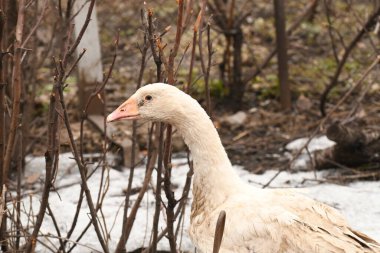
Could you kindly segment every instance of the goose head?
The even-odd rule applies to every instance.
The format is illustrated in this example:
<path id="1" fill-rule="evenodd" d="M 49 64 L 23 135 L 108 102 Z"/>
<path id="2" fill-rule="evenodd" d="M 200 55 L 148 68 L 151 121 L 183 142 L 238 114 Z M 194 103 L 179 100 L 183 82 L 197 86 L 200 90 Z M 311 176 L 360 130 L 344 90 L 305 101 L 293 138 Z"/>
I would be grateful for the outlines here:
<path id="1" fill-rule="evenodd" d="M 213 168 L 219 171 L 217 168 L 222 168 L 224 172 L 228 171 L 228 181 L 233 182 L 238 181 L 238 177 L 233 169 L 216 130 L 210 118 L 198 102 L 190 96 L 174 86 L 162 83 L 155 83 L 146 85 L 137 90 L 132 96 L 123 103 L 107 117 L 107 122 L 112 122 L 122 120 L 129 120 L 140 119 L 150 121 L 162 122 L 170 124 L 177 130 L 190 150 L 193 158 L 195 175 L 199 178 L 208 177 L 209 171 Z M 230 189 L 230 182 L 225 187 Z M 221 180 L 215 180 L 219 185 Z M 204 175 L 200 176 L 202 170 Z"/>
<path id="2" fill-rule="evenodd" d="M 193 111 L 200 107 L 196 100 L 191 97 L 174 86 L 162 83 L 155 83 L 146 85 L 137 90 L 134 94 L 107 117 L 107 122 L 110 122 L 122 120 L 145 119 L 146 120 L 164 122 L 176 125 L 181 121 L 185 120 L 186 115 L 189 111 Z"/>

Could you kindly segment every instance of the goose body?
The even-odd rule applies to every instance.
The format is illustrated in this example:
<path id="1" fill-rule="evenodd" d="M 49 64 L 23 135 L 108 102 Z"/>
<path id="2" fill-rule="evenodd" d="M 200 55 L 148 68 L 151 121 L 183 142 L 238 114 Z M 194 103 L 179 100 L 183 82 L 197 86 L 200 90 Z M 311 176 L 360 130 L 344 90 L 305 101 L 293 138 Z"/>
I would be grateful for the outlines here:
<path id="1" fill-rule="evenodd" d="M 223 239 L 219 253 L 254 253 L 317 252 L 321 253 L 334 252 L 380 252 L 380 245 L 369 237 L 350 228 L 346 221 L 337 210 L 324 204 L 288 189 L 259 189 L 251 186 L 242 181 L 234 170 L 223 147 L 218 134 L 211 120 L 197 101 L 173 86 L 161 83 L 145 85 L 141 88 L 117 109 L 106 118 L 108 122 L 124 119 L 136 119 L 140 118 L 172 124 L 181 134 L 191 152 L 194 165 L 193 198 L 189 234 L 194 244 L 201 253 L 209 253 L 213 251 L 214 231 L 219 212 L 223 210 L 227 213 Z"/>

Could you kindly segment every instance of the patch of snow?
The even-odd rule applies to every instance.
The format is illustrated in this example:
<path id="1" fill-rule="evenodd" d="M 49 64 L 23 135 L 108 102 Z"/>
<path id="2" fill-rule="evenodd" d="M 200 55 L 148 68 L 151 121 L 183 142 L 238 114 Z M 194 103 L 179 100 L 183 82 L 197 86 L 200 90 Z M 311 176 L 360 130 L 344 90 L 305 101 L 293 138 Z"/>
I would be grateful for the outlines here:
<path id="1" fill-rule="evenodd" d="M 310 153 L 318 150 L 322 150 L 326 149 L 335 145 L 336 143 L 330 140 L 324 135 L 322 136 L 316 137 L 311 140 L 307 147 Z M 291 142 L 286 145 L 286 149 L 292 151 L 297 151 L 303 147 L 305 145 L 309 138 L 303 137 L 305 138 L 300 138 L 295 140 Z M 306 150 L 302 151 L 306 153 Z"/>
<path id="2" fill-rule="evenodd" d="M 299 171 L 300 170 L 307 170 L 310 166 L 310 157 L 309 153 L 312 154 L 316 151 L 323 150 L 331 147 L 335 145 L 336 143 L 330 140 L 324 135 L 318 137 L 314 137 L 307 146 L 302 152 L 293 162 L 291 166 L 291 169 Z M 285 147 L 286 150 L 295 152 L 301 149 L 307 142 L 310 138 L 304 137 L 305 138 L 300 138 L 288 143 Z M 285 156 L 292 160 L 292 154 L 288 152 L 285 152 Z"/>
<path id="3" fill-rule="evenodd" d="M 352 227 L 359 230 L 380 241 L 380 203 L 378 199 L 380 195 L 380 182 L 358 182 L 343 186 L 327 183 L 321 184 L 315 178 L 321 179 L 328 171 L 320 171 L 315 174 L 311 172 L 303 172 L 293 173 L 283 172 L 272 182 L 271 187 L 296 187 L 306 195 L 335 207 L 341 211 L 347 218 Z M 55 187 L 58 188 L 58 192 L 51 192 L 49 202 L 64 238 L 70 227 L 75 212 L 80 190 L 80 175 L 70 154 L 62 154 L 60 158 L 60 170 L 58 174 Z M 127 188 L 129 169 L 118 171 L 111 169 L 106 171 L 105 175 L 109 180 L 109 189 L 103 204 L 103 213 L 107 231 L 110 231 L 109 246 L 112 252 L 116 247 L 122 226 L 124 199 L 123 189 Z M 143 200 L 137 214 L 134 226 L 127 244 L 128 251 L 149 245 L 154 211 L 154 194 L 152 188 L 150 187 Z M 188 169 L 185 159 L 173 159 L 172 183 L 176 186 L 175 190 L 176 199 L 181 196 Z M 275 175 L 278 171 L 269 171 L 260 175 L 251 174 L 240 167 L 235 167 L 240 176 L 247 182 L 259 188 Z M 95 252 L 87 247 L 90 247 L 102 251 L 92 226 L 80 241 L 84 246 L 77 246 L 73 252 Z M 186 206 L 182 244 L 181 242 L 181 251 L 195 252 L 187 232 L 189 225 L 190 207 L 191 199 Z M 43 157 L 28 157 L 26 169 L 27 174 L 39 173 L 43 174 L 45 162 Z M 81 208 L 76 230 L 71 239 L 76 239 L 90 220 L 89 212 L 86 202 Z M 38 211 L 41 195 L 35 194 L 23 199 L 23 209 L 27 212 L 31 206 L 35 215 Z M 87 182 L 95 202 L 102 174 L 99 168 Z M 50 216 L 46 214 L 41 230 L 42 234 L 57 234 Z M 145 174 L 145 167 L 139 167 L 135 169 L 133 187 L 141 187 Z M 169 246 L 167 241 L 164 237 L 157 246 L 161 250 L 168 250 Z M 159 226 L 161 232 L 165 227 L 165 212 L 162 208 Z M 130 196 L 130 207 L 136 201 L 137 194 Z M 56 247 L 60 243 L 55 239 L 51 239 L 52 243 L 51 247 Z M 42 245 L 37 252 L 48 252 Z M 152 184 L 155 185 L 156 174 L 152 174 Z M 26 214 L 22 218 L 24 225 L 26 222 Z"/>
<path id="4" fill-rule="evenodd" d="M 230 125 L 235 126 L 239 126 L 243 124 L 247 119 L 247 113 L 243 111 L 239 111 L 234 114 L 227 116 L 222 119 L 222 121 L 226 122 Z"/>

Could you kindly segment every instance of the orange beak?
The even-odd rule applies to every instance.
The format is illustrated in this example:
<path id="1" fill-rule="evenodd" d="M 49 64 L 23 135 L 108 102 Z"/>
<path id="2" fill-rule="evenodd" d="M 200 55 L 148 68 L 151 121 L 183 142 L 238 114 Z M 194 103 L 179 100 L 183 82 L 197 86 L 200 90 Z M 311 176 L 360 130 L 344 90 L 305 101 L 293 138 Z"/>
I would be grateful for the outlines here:
<path id="1" fill-rule="evenodd" d="M 131 97 L 110 114 L 109 114 L 107 118 L 107 122 L 113 122 L 119 120 L 126 119 L 130 120 L 134 119 L 138 119 L 140 115 L 139 114 L 138 107 L 136 99 Z"/>

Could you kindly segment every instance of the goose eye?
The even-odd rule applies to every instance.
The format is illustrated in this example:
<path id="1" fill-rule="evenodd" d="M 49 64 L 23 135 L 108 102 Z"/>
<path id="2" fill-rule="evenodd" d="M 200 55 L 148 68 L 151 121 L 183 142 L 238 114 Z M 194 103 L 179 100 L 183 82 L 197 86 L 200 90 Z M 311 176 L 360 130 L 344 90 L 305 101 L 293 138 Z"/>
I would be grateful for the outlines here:
<path id="1" fill-rule="evenodd" d="M 151 95 L 147 95 L 146 97 L 145 95 L 145 100 L 149 101 L 152 100 L 152 96 Z"/>

